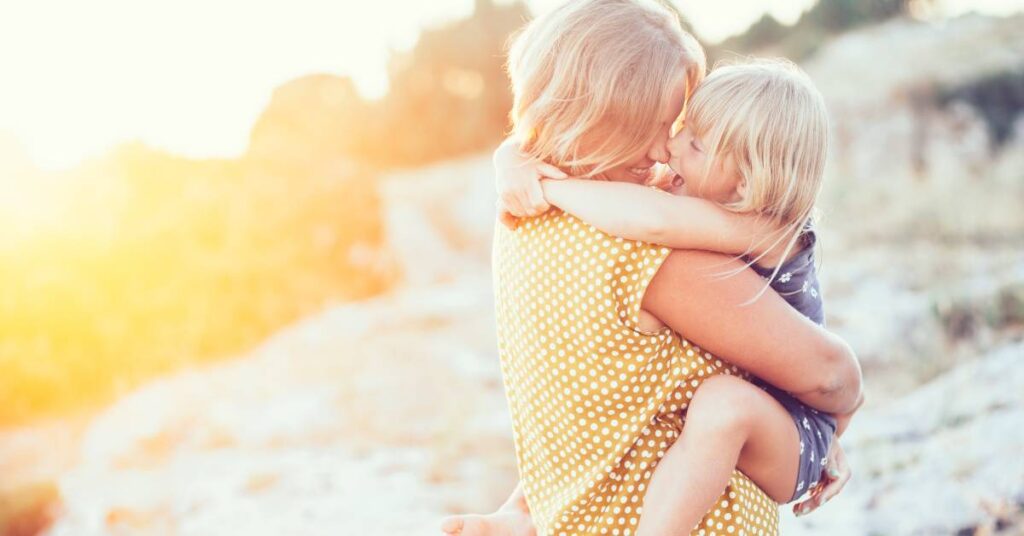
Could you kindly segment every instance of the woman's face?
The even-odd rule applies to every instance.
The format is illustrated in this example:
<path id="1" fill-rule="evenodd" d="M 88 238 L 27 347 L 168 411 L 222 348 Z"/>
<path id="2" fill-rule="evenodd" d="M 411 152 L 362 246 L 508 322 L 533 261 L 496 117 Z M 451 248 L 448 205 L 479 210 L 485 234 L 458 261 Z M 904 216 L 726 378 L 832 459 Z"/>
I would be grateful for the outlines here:
<path id="1" fill-rule="evenodd" d="M 738 200 L 742 183 L 739 172 L 731 158 L 718 158 L 710 169 L 707 165 L 711 157 L 707 152 L 703 142 L 689 127 L 685 126 L 668 141 L 667 146 L 669 154 L 669 166 L 681 177 L 686 188 L 686 194 L 719 203 L 726 203 Z"/>
<path id="2" fill-rule="evenodd" d="M 670 99 L 661 113 L 658 133 L 646 149 L 623 164 L 605 171 L 601 177 L 607 180 L 643 184 L 648 182 L 652 176 L 652 167 L 657 163 L 668 163 L 669 155 L 666 145 L 670 135 L 670 129 L 681 113 L 684 105 L 686 85 L 685 78 L 681 77 L 673 86 L 673 92 Z M 607 133 L 604 135 L 614 135 L 614 133 Z"/>

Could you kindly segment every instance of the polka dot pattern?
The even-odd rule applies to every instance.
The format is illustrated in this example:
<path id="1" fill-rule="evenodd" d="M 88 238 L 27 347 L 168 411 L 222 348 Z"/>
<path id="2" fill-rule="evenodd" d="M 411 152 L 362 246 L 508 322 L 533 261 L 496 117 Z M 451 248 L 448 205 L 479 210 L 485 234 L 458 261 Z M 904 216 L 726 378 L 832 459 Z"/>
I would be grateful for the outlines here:
<path id="1" fill-rule="evenodd" d="M 745 374 L 666 330 L 648 334 L 639 329 L 639 311 L 644 291 L 670 250 L 609 236 L 575 218 L 552 209 L 547 215 L 527 220 L 513 232 L 497 226 L 493 255 L 499 354 L 513 428 L 521 481 L 539 535 L 635 534 L 645 490 L 656 465 L 682 430 L 683 420 L 680 415 L 703 380 L 716 374 Z M 697 535 L 778 534 L 778 506 L 743 474 L 735 470 L 727 488 L 693 533 Z"/>

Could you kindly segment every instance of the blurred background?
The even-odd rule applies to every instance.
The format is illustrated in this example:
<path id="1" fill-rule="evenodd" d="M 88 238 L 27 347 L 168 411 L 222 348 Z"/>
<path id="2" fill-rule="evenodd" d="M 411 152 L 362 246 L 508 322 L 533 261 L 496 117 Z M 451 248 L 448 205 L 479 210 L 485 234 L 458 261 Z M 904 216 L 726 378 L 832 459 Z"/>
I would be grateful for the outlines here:
<path id="1" fill-rule="evenodd" d="M 0 4 L 0 478 L 0 536 L 135 534 L 434 534 L 442 515 L 496 509 L 517 481 L 510 426 L 496 357 L 489 265 L 494 199 L 489 154 L 507 132 L 511 100 L 503 67 L 506 39 L 530 18 L 558 1 L 437 0 L 430 2 L 156 2 L 43 0 Z M 831 106 L 835 139 L 822 201 L 822 273 L 829 325 L 851 343 L 863 361 L 868 399 L 844 441 L 855 478 L 839 497 L 806 519 L 782 515 L 785 534 L 1024 534 L 1024 186 L 1024 1 L 830 0 L 679 2 L 673 4 L 714 60 L 745 54 L 792 57 L 810 73 Z"/>

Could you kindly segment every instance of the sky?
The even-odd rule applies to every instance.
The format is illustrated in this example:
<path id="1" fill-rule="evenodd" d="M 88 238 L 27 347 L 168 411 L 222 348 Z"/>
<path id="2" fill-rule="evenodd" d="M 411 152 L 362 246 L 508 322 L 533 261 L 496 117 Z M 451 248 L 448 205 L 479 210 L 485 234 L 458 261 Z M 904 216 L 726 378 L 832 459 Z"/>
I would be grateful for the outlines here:
<path id="1" fill-rule="evenodd" d="M 390 51 L 408 49 L 415 43 L 419 30 L 470 14 L 474 0 L 310 0 L 270 1 L 212 0 L 21 0 L 0 3 L 0 140 L 14 139 L 38 167 L 63 170 L 126 141 L 140 140 L 151 146 L 194 158 L 239 156 L 245 149 L 250 129 L 277 86 L 308 73 L 327 73 L 352 76 L 363 95 L 379 96 L 387 90 L 385 67 Z M 676 0 L 701 37 L 714 42 L 741 31 L 767 11 L 784 23 L 793 23 L 814 0 Z M 943 0 L 951 14 L 969 7 L 1002 14 L 1024 8 L 1024 0 Z M 558 4 L 561 0 L 526 0 L 535 14 Z"/>

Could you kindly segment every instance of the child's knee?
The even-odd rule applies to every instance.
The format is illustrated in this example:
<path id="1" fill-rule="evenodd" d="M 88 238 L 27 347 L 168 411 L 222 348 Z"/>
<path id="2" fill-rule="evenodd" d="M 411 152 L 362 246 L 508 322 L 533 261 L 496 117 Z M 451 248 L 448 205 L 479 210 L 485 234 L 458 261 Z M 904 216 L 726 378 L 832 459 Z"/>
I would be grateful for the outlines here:
<path id="1" fill-rule="evenodd" d="M 707 400 L 746 401 L 751 395 L 756 393 L 759 388 L 748 382 L 736 376 L 724 374 L 718 374 L 704 380 L 698 387 L 694 395 L 693 403 L 702 399 Z"/>
<path id="2" fill-rule="evenodd" d="M 717 375 L 706 380 L 698 387 L 687 410 L 686 428 L 693 424 L 705 429 L 720 429 L 727 432 L 732 432 L 750 427 L 756 417 L 754 410 L 758 401 L 757 387 L 737 377 L 726 375 Z"/>

